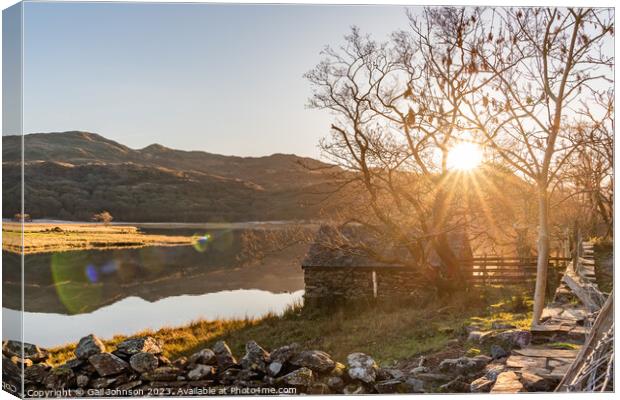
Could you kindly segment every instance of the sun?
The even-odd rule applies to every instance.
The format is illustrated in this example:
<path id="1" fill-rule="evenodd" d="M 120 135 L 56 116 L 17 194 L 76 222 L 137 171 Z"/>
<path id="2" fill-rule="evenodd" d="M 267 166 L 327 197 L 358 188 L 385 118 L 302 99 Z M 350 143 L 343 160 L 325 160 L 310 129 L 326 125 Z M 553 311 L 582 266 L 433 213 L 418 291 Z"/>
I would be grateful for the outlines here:
<path id="1" fill-rule="evenodd" d="M 478 145 L 472 143 L 464 142 L 456 145 L 451 149 L 449 151 L 447 161 L 447 165 L 450 170 L 470 171 L 470 170 L 474 169 L 480 165 L 482 161 L 482 151 Z"/>

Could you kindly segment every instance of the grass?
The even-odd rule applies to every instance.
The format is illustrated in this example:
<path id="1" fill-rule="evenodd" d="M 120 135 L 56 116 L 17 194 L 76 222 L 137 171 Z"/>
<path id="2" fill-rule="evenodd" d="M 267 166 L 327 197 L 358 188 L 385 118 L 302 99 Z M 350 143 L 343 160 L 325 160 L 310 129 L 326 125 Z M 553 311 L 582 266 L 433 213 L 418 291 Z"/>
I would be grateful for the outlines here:
<path id="1" fill-rule="evenodd" d="M 74 224 L 54 224 L 26 223 L 24 227 L 24 253 L 29 254 L 35 253 L 106 248 L 122 248 L 139 247 L 155 245 L 162 246 L 187 245 L 192 243 L 192 237 L 179 236 L 147 235 L 140 232 L 136 227 L 128 226 L 113 226 Z M 17 253 L 21 252 L 21 225 L 14 223 L 3 223 L 3 250 Z"/>
<path id="2" fill-rule="evenodd" d="M 442 350 L 450 339 L 464 340 L 464 326 L 481 321 L 491 323 L 498 318 L 524 326 L 528 317 L 522 314 L 515 315 L 506 307 L 494 308 L 489 305 L 503 295 L 507 290 L 498 288 L 491 293 L 470 292 L 444 298 L 425 305 L 401 303 L 378 304 L 370 306 L 354 306 L 329 310 L 307 311 L 298 306 L 292 307 L 282 315 L 269 315 L 264 318 L 221 321 L 196 321 L 185 326 L 165 328 L 155 331 L 144 331 L 132 336 L 152 336 L 164 342 L 164 354 L 171 359 L 189 355 L 205 347 L 209 347 L 219 340 L 225 340 L 238 357 L 243 356 L 245 343 L 253 339 L 268 350 L 272 350 L 280 346 L 296 342 L 308 349 L 318 349 L 326 351 L 339 361 L 344 361 L 349 353 L 359 351 L 371 354 L 381 365 L 393 365 L 398 361 Z M 57 365 L 73 357 L 74 344 L 51 349 L 51 363 Z M 117 336 L 105 342 L 110 351 L 126 337 Z"/>

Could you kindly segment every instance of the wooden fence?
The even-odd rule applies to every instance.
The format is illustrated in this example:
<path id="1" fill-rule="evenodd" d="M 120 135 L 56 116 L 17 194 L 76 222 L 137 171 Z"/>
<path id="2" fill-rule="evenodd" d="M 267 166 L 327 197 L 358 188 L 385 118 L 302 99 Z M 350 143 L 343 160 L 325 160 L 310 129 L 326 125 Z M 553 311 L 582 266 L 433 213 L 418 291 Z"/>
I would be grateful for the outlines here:
<path id="1" fill-rule="evenodd" d="M 526 284 L 535 280 L 537 260 L 535 257 L 524 258 L 512 257 L 490 256 L 483 256 L 461 260 L 462 270 L 465 271 L 467 278 L 476 285 L 501 284 Z M 571 259 L 566 257 L 550 257 L 549 262 L 549 269 L 562 272 Z"/>

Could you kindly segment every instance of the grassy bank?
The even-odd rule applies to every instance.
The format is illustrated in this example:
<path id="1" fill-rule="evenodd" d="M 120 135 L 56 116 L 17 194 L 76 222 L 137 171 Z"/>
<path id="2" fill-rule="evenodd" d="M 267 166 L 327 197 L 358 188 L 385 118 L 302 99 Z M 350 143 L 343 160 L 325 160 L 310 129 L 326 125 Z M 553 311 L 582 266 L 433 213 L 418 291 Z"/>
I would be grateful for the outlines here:
<path id="1" fill-rule="evenodd" d="M 444 350 L 449 339 L 460 338 L 460 345 L 450 344 L 451 349 L 466 352 L 468 346 L 464 341 L 464 327 L 472 323 L 489 327 L 493 321 L 505 321 L 520 327 L 529 327 L 531 315 L 521 308 L 521 301 L 512 297 L 516 292 L 503 288 L 496 288 L 480 292 L 464 293 L 424 304 L 395 304 L 361 305 L 338 309 L 309 312 L 297 307 L 292 307 L 281 316 L 269 315 L 264 318 L 226 321 L 197 321 L 181 327 L 141 332 L 133 336 L 151 335 L 163 341 L 165 355 L 171 359 L 190 354 L 202 348 L 212 346 L 216 340 L 226 340 L 237 356 L 244 355 L 244 346 L 247 341 L 254 340 L 269 350 L 295 341 L 306 348 L 320 349 L 330 353 L 338 360 L 344 360 L 349 352 L 360 351 L 373 355 L 381 364 L 388 365 L 422 354 L 428 354 Z M 58 364 L 72 357 L 75 344 L 51 349 L 53 363 Z M 118 336 L 104 342 L 112 348 L 126 337 Z"/>
<path id="2" fill-rule="evenodd" d="M 79 224 L 62 224 L 26 223 L 24 227 L 24 254 L 76 250 L 82 250 L 108 248 L 126 248 L 148 246 L 164 246 L 185 245 L 193 243 L 191 237 L 178 236 L 148 235 L 142 233 L 134 226 L 111 226 Z M 16 223 L 3 223 L 2 227 L 3 235 L 2 245 L 3 250 L 19 253 L 21 241 L 21 225 Z"/>

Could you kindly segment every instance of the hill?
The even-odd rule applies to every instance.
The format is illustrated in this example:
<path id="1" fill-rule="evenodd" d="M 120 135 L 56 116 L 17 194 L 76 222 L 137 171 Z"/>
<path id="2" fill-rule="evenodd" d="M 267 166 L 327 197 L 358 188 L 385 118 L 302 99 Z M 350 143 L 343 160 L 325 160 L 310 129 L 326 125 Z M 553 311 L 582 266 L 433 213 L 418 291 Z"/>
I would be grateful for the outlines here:
<path id="1" fill-rule="evenodd" d="M 83 220 L 104 209 L 110 211 L 118 221 L 220 221 L 308 219 L 317 217 L 320 203 L 332 185 L 331 172 L 334 168 L 319 161 L 294 155 L 278 154 L 262 157 L 245 157 L 227 156 L 198 151 L 181 151 L 155 144 L 136 150 L 93 133 L 72 131 L 59 133 L 40 133 L 24 135 L 25 185 L 26 211 L 34 218 L 52 218 Z M 19 196 L 21 138 L 17 136 L 3 136 L 3 217 L 10 217 L 18 212 Z"/>

